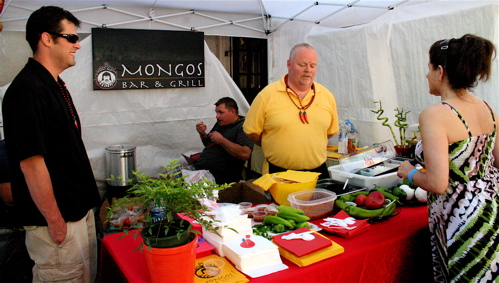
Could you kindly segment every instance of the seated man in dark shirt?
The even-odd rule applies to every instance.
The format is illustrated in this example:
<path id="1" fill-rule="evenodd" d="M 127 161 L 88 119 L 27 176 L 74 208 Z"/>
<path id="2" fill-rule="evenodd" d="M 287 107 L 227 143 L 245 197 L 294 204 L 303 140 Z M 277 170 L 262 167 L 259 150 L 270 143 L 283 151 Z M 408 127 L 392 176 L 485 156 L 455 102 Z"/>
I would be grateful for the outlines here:
<path id="1" fill-rule="evenodd" d="M 233 98 L 225 97 L 218 100 L 215 104 L 217 122 L 208 134 L 206 132 L 207 126 L 202 122 L 196 124 L 196 128 L 205 147 L 196 163 L 194 165 L 197 170 L 203 169 L 208 170 L 215 178 L 217 184 L 221 184 L 235 182 L 239 182 L 242 177 L 242 173 L 245 161 L 250 158 L 253 147 L 253 143 L 244 132 L 242 128 L 244 121 L 244 117 L 238 115 L 238 107 Z"/>

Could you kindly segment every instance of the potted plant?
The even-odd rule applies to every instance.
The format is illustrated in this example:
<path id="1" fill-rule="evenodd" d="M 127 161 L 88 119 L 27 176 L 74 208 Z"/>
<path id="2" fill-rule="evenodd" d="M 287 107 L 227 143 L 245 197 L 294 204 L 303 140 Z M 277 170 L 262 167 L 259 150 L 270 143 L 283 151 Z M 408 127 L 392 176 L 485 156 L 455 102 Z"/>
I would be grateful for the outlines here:
<path id="1" fill-rule="evenodd" d="M 141 224 L 145 226 L 141 229 L 125 229 L 125 236 L 132 230 L 136 238 L 139 232 L 143 240 L 140 246 L 140 250 L 145 252 L 146 257 L 153 282 L 193 282 L 194 275 L 197 241 L 196 233 L 201 233 L 192 229 L 190 222 L 179 215 L 182 215 L 198 222 L 209 231 L 217 233 L 218 225 L 211 225 L 216 222 L 206 206 L 200 199 L 213 199 L 216 191 L 228 188 L 231 184 L 217 185 L 207 180 L 190 183 L 186 182 L 183 177 L 176 160 L 171 160 L 169 165 L 162 165 L 167 173 L 158 173 L 158 177 L 152 177 L 140 172 L 134 172 L 136 179 L 124 198 L 113 203 L 108 214 L 108 220 L 125 205 L 138 202 L 142 205 L 138 210 L 149 212 L 143 223 L 132 223 L 130 228 L 134 228 Z"/>
<path id="2" fill-rule="evenodd" d="M 379 102 L 379 110 L 370 110 L 377 115 L 377 120 L 383 121 L 382 125 L 389 128 L 395 143 L 395 149 L 398 155 L 404 157 L 411 157 L 412 153 L 411 153 L 413 141 L 416 137 L 416 132 L 413 136 L 409 141 L 406 136 L 409 125 L 410 124 L 406 123 L 407 119 L 407 114 L 411 111 L 409 110 L 405 111 L 404 109 L 395 108 L 396 114 L 395 113 L 396 120 L 394 124 L 399 130 L 399 138 L 398 140 L 392 127 L 388 122 L 389 118 L 387 117 L 382 117 L 384 110 L 382 107 L 382 101 L 376 101 L 373 103 L 378 104 Z"/>

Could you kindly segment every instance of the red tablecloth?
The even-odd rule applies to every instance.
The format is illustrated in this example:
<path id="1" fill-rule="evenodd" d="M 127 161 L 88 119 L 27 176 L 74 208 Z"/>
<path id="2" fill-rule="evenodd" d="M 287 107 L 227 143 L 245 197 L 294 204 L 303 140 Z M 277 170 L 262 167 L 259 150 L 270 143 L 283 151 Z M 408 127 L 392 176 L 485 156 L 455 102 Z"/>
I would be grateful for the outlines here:
<path id="1" fill-rule="evenodd" d="M 345 252 L 339 255 L 305 267 L 299 267 L 284 258 L 282 262 L 290 267 L 286 270 L 250 280 L 252 282 L 391 282 L 431 282 L 432 278 L 430 248 L 426 205 L 416 207 L 403 207 L 400 214 L 383 221 L 373 223 L 370 230 L 352 238 L 347 239 L 325 233 L 330 239 L 344 247 Z M 149 282 L 150 279 L 144 255 L 138 251 L 132 251 L 140 245 L 140 240 L 134 240 L 131 235 L 118 239 L 122 233 L 105 236 L 102 242 L 100 272 L 101 282 Z"/>

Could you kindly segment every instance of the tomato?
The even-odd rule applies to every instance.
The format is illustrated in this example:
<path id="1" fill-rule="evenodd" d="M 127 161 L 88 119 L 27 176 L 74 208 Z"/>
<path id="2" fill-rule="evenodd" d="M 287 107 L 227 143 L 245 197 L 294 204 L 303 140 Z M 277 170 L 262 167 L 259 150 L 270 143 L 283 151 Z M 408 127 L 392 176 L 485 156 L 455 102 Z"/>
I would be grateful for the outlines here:
<path id="1" fill-rule="evenodd" d="M 365 205 L 367 209 L 379 209 L 385 202 L 385 197 L 381 192 L 377 191 L 372 191 L 367 197 L 365 201 Z"/>
<path id="2" fill-rule="evenodd" d="M 128 229 L 131 225 L 131 222 L 129 218 L 126 218 L 123 222 L 123 227 L 124 229 Z"/>
<path id="3" fill-rule="evenodd" d="M 357 205 L 358 206 L 364 206 L 366 201 L 367 197 L 366 195 L 361 194 L 359 195 L 355 198 L 355 202 Z"/>

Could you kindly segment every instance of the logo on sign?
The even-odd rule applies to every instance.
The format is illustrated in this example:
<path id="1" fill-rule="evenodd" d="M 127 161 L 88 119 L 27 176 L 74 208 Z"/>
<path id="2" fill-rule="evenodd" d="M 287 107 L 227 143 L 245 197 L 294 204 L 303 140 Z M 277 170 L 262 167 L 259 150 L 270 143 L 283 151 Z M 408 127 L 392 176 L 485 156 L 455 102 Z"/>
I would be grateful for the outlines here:
<path id="1" fill-rule="evenodd" d="M 111 89 L 115 87 L 117 83 L 117 76 L 116 71 L 112 67 L 107 64 L 106 63 L 103 67 L 99 68 L 95 78 L 98 86 L 102 89 Z"/>

